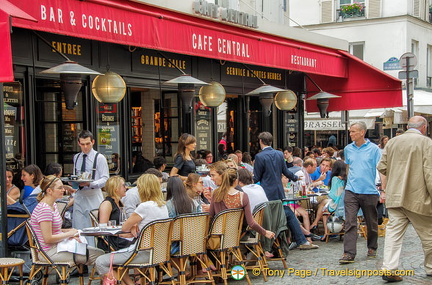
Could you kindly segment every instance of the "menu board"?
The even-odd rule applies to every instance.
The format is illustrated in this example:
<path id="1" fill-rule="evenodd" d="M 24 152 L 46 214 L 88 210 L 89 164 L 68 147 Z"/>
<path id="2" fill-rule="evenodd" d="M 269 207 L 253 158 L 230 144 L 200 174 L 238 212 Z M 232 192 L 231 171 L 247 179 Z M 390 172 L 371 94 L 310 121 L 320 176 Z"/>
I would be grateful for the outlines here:
<path id="1" fill-rule="evenodd" d="M 97 139 L 98 151 L 103 154 L 106 158 L 109 166 L 110 174 L 118 174 L 120 170 L 120 159 L 119 155 L 120 151 L 120 128 L 117 104 L 107 104 L 99 103 L 97 111 L 98 115 L 97 132 Z"/>
<path id="2" fill-rule="evenodd" d="M 210 150 L 212 145 L 211 126 L 211 109 L 205 106 L 199 101 L 196 105 L 196 135 L 197 143 L 196 150 Z"/>

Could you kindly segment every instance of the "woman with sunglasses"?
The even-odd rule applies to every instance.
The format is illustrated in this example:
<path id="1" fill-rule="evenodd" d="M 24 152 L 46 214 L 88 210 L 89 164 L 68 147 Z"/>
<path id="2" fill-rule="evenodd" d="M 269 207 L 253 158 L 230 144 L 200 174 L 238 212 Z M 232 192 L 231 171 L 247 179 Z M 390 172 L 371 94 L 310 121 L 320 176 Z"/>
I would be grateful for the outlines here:
<path id="1" fill-rule="evenodd" d="M 107 224 L 109 220 L 110 221 L 114 220 L 118 226 L 120 223 L 125 221 L 121 220 L 122 216 L 123 204 L 121 200 L 126 194 L 126 187 L 124 178 L 117 176 L 111 176 L 107 181 L 105 185 L 105 189 L 107 196 L 104 201 L 100 204 L 98 217 L 99 223 Z M 130 240 L 125 238 L 131 238 L 131 235 L 121 235 L 120 237 L 114 236 L 108 236 L 107 239 L 109 244 L 116 250 L 130 246 Z M 109 251 L 108 246 L 102 240 L 98 240 L 97 247 L 105 251 Z"/>
<path id="2" fill-rule="evenodd" d="M 46 254 L 55 262 L 68 262 L 72 260 L 79 264 L 93 265 L 97 257 L 105 253 L 101 250 L 93 247 L 88 247 L 89 254 L 87 259 L 86 255 L 75 254 L 70 252 L 57 252 L 57 247 L 58 243 L 66 239 L 75 239 L 79 240 L 78 234 L 78 230 L 73 228 L 67 229 L 61 229 L 62 219 L 56 205 L 55 201 L 62 198 L 65 190 L 60 179 L 53 175 L 50 175 L 43 178 L 40 184 L 41 191 L 37 197 L 38 202 L 39 202 L 33 211 L 30 220 L 30 224 L 34 230 L 37 238 Z"/>

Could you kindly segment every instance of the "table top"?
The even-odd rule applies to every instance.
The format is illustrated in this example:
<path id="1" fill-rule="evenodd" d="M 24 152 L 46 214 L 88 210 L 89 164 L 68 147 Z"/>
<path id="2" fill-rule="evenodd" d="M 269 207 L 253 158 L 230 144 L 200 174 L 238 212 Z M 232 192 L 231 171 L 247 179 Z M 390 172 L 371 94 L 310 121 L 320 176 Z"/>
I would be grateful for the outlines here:
<path id="1" fill-rule="evenodd" d="M 118 227 L 109 227 L 102 229 L 101 229 L 98 227 L 92 227 L 83 229 L 80 235 L 85 236 L 113 236 L 125 233 L 128 233 L 121 230 L 122 227 L 120 226 L 116 226 Z"/>

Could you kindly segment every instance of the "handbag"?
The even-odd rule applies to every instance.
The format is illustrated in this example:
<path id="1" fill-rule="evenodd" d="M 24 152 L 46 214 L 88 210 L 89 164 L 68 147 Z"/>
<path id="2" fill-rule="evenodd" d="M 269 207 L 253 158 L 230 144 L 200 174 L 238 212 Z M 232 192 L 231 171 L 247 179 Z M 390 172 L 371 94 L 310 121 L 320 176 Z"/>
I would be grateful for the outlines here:
<path id="1" fill-rule="evenodd" d="M 104 276 L 102 284 L 105 285 L 113 285 L 117 284 L 117 280 L 114 275 L 113 266 L 114 253 L 111 253 L 110 258 L 110 267 L 108 273 Z"/>

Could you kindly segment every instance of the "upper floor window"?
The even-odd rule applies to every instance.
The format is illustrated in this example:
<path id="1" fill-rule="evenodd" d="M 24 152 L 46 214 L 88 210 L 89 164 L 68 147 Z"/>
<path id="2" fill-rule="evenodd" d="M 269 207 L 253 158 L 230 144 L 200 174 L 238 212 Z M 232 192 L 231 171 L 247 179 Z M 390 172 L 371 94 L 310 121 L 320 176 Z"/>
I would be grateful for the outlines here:
<path id="1" fill-rule="evenodd" d="M 356 42 L 354 43 L 350 43 L 349 46 L 349 52 L 353 55 L 357 57 L 362 60 L 364 60 L 364 42 Z"/>
<path id="2" fill-rule="evenodd" d="M 364 17 L 365 15 L 365 0 L 340 0 L 340 15 L 343 18 L 360 17 Z"/>

